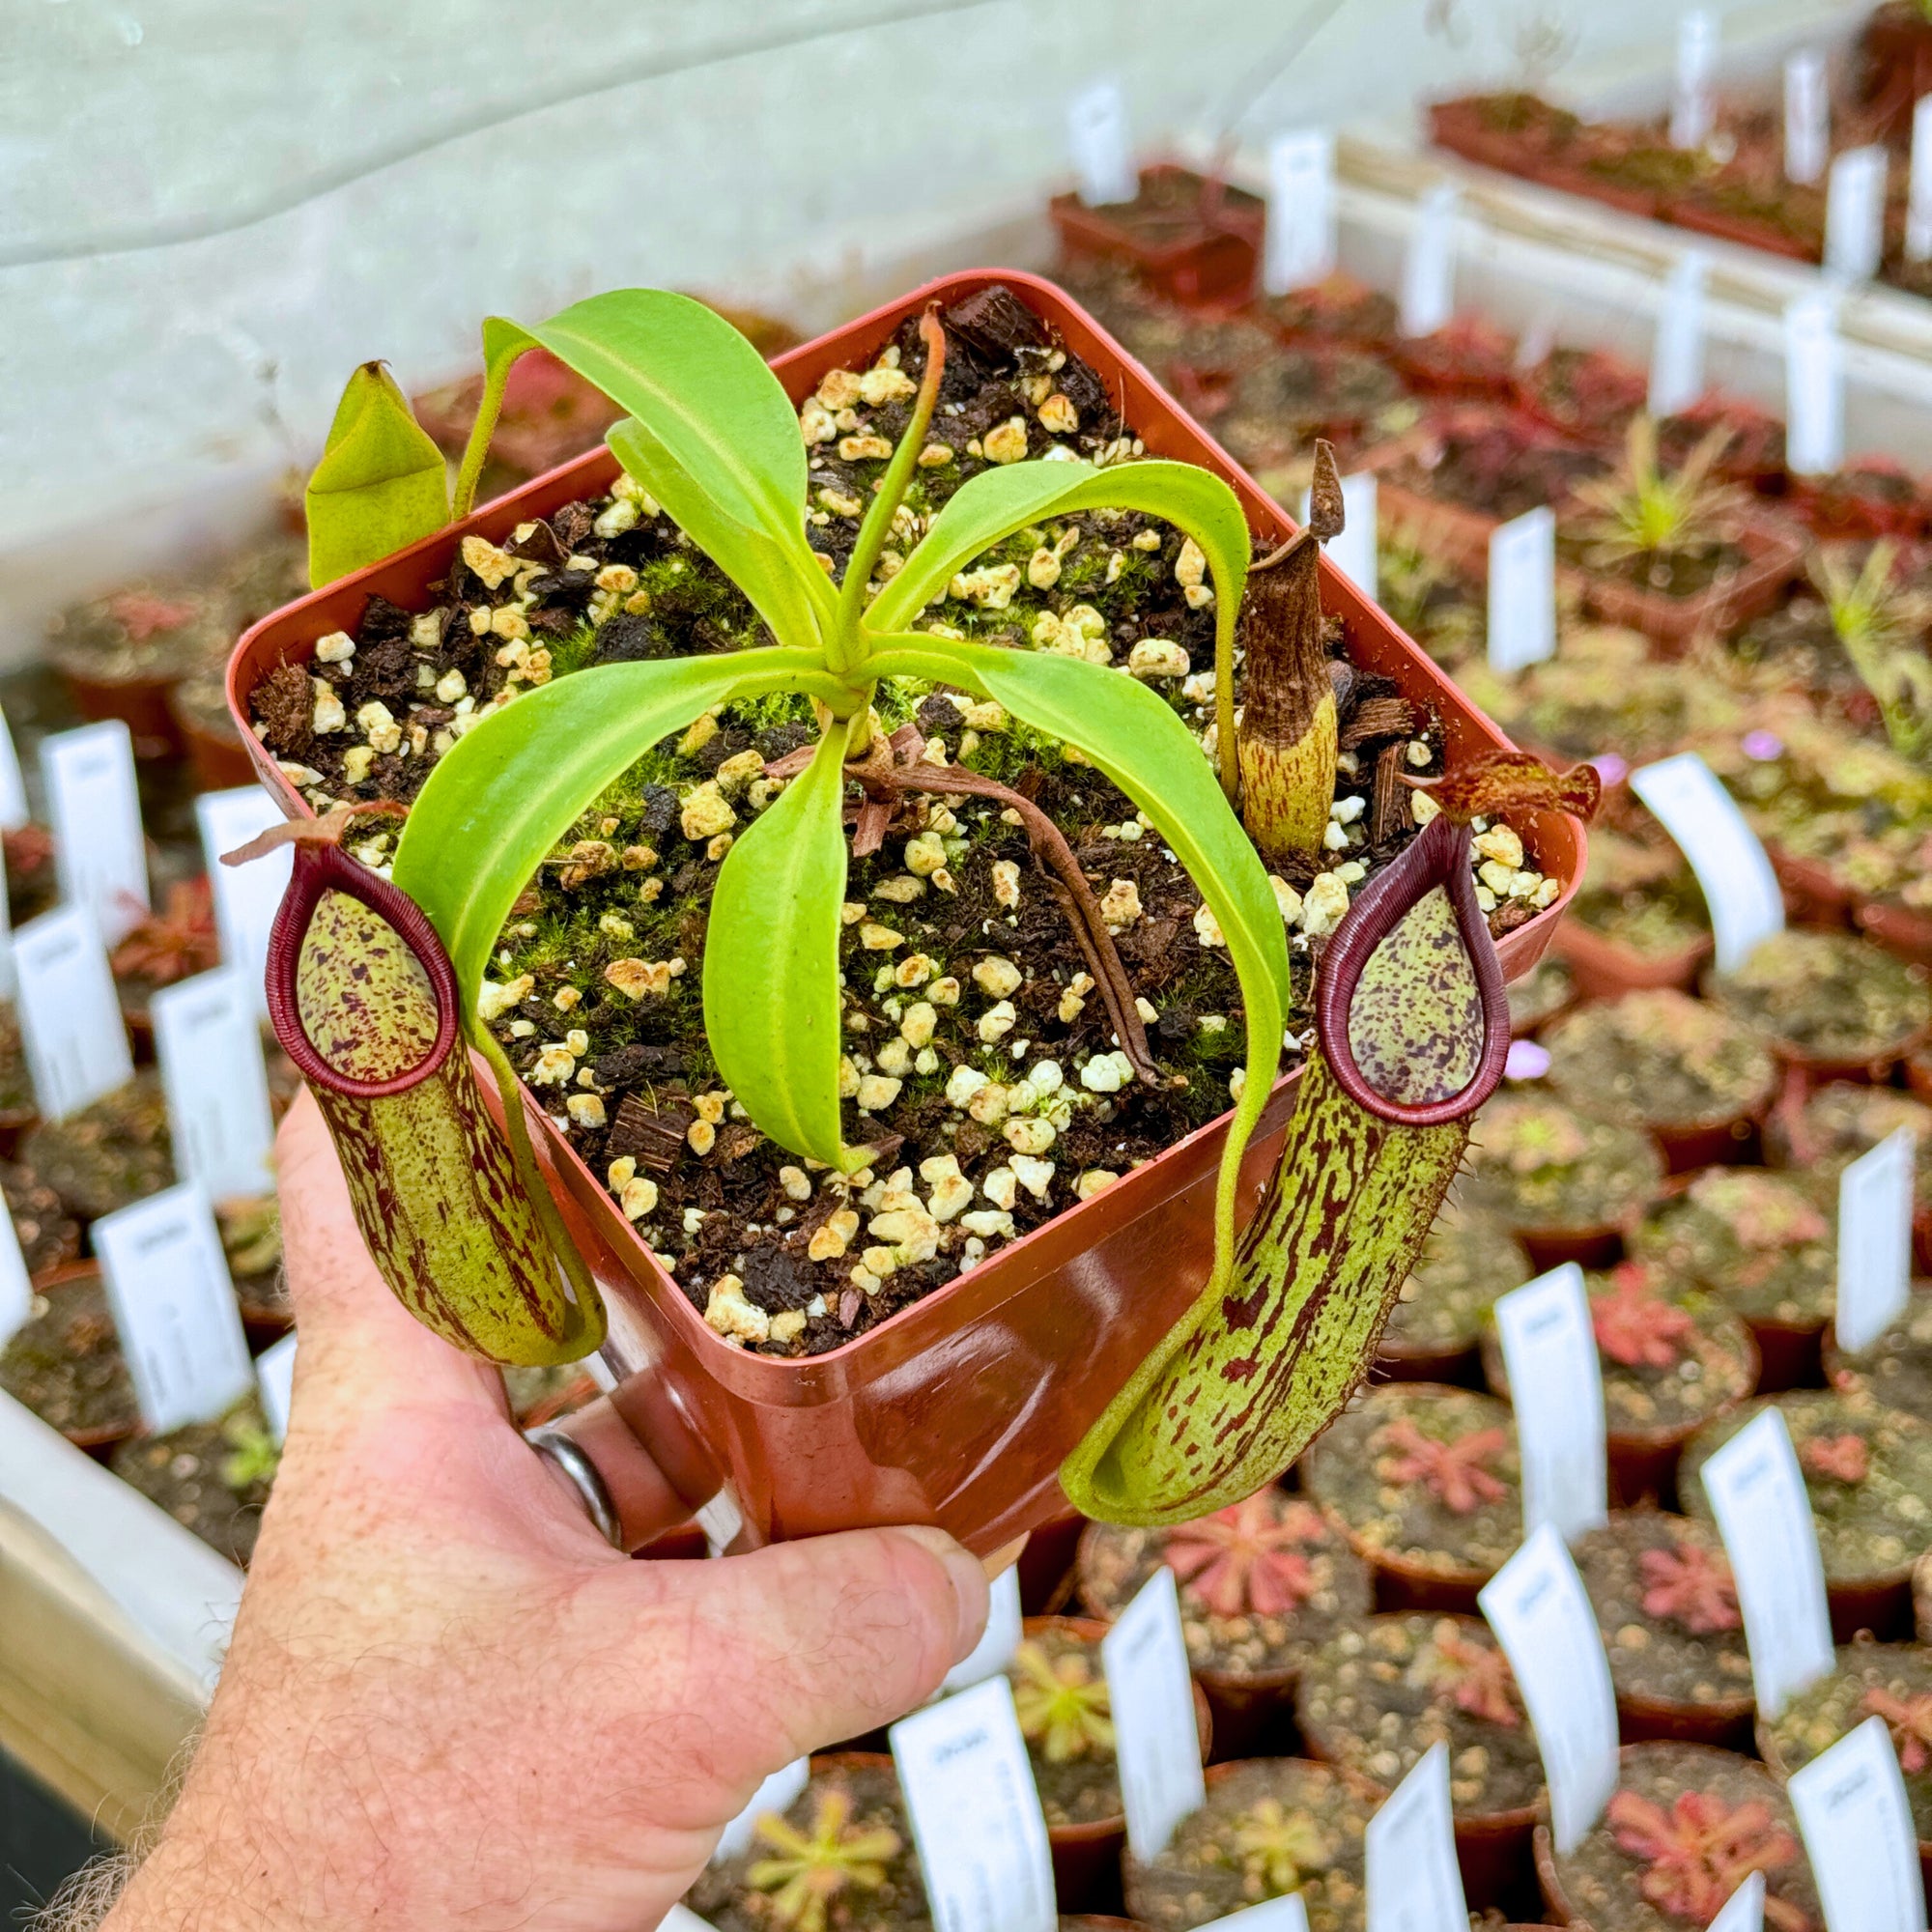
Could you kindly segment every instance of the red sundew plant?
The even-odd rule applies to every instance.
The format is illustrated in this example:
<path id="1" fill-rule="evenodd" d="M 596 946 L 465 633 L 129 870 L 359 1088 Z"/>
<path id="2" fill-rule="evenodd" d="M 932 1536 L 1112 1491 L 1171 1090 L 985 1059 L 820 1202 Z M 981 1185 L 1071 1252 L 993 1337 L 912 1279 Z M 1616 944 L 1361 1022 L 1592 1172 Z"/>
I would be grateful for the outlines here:
<path id="1" fill-rule="evenodd" d="M 1301 1546 L 1321 1537 L 1322 1526 L 1318 1513 L 1305 1503 L 1291 1504 L 1276 1521 L 1265 1494 L 1260 1494 L 1176 1530 L 1168 1539 L 1161 1558 L 1181 1582 L 1184 1594 L 1215 1616 L 1290 1614 L 1314 1592 L 1315 1576 Z"/>
<path id="2" fill-rule="evenodd" d="M 1610 1289 L 1591 1301 L 1591 1317 L 1597 1344 L 1601 1351 L 1625 1366 L 1671 1367 L 1682 1359 L 1688 1338 L 1696 1332 L 1692 1316 L 1657 1293 L 1648 1271 L 1637 1264 L 1624 1264 L 1612 1273 Z"/>
<path id="3" fill-rule="evenodd" d="M 1641 1605 L 1647 1616 L 1674 1621 L 1695 1635 L 1739 1629 L 1742 1621 L 1729 1565 L 1698 1544 L 1679 1542 L 1668 1548 L 1644 1550 L 1639 1566 L 1645 1588 Z"/>
<path id="4" fill-rule="evenodd" d="M 169 887 L 163 908 L 143 917 L 112 953 L 111 966 L 116 979 L 138 978 L 162 986 L 213 968 L 218 963 L 218 943 L 209 881 L 204 877 Z"/>
<path id="5" fill-rule="evenodd" d="M 1447 1700 L 1469 1716 L 1516 1729 L 1522 1719 L 1516 1699 L 1514 1678 L 1507 1659 L 1500 1649 L 1467 1638 L 1447 1619 L 1435 1628 L 1430 1648 L 1420 1661 L 1422 1676 L 1438 1701 Z"/>
<path id="6" fill-rule="evenodd" d="M 1792 1863 L 1800 1856 L 1797 1839 L 1777 1824 L 1770 1806 L 1759 1800 L 1732 1805 L 1702 1792 L 1681 1792 L 1668 1810 L 1631 1791 L 1619 1791 L 1610 1801 L 1606 1816 L 1619 1847 L 1647 1866 L 1639 1885 L 1643 1897 L 1662 1913 L 1695 1926 L 1705 1926 L 1750 1872 L 1770 1873 Z M 1766 1895 L 1763 1920 L 1777 1932 L 1809 1932 L 1809 1917 L 1790 1902 Z"/>
<path id="7" fill-rule="evenodd" d="M 1508 1488 L 1487 1465 L 1507 1447 L 1507 1433 L 1499 1427 L 1472 1432 L 1449 1443 L 1428 1436 L 1409 1417 L 1401 1417 L 1379 1432 L 1381 1446 L 1390 1453 L 1378 1462 L 1376 1472 L 1386 1481 L 1399 1484 L 1419 1481 L 1454 1515 L 1469 1515 L 1484 1502 L 1501 1500 Z"/>
<path id="8" fill-rule="evenodd" d="M 1866 1714 L 1880 1716 L 1889 1727 L 1902 1770 L 1908 1774 L 1923 1772 L 1932 1761 L 1932 1691 L 1902 1699 L 1883 1690 L 1868 1690 L 1862 1704 Z"/>
<path id="9" fill-rule="evenodd" d="M 1801 1459 L 1807 1472 L 1850 1486 L 1861 1483 L 1869 1472 L 1869 1447 L 1862 1437 L 1852 1432 L 1837 1436 L 1814 1438 L 1804 1445 Z"/>

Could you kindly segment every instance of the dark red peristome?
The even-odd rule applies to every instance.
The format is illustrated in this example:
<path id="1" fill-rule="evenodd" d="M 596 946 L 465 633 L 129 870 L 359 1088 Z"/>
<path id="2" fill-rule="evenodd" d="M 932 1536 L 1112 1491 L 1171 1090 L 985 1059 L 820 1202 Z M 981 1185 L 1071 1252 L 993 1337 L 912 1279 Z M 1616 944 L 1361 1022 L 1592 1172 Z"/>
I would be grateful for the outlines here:
<path id="1" fill-rule="evenodd" d="M 1362 1108 L 1393 1124 L 1420 1127 L 1442 1125 L 1469 1117 L 1492 1094 L 1501 1080 L 1511 1041 L 1511 1027 L 1503 970 L 1475 894 L 1468 827 L 1439 813 L 1391 865 L 1364 886 L 1323 955 L 1317 996 L 1317 1027 L 1321 1049 L 1339 1087 Z M 1413 1105 L 1392 1100 L 1374 1088 L 1358 1068 L 1349 1037 L 1350 1013 L 1357 984 L 1369 959 L 1413 907 L 1439 884 L 1447 894 L 1478 984 L 1484 1030 L 1482 1053 L 1474 1075 L 1462 1092 L 1441 1100 Z"/>
<path id="2" fill-rule="evenodd" d="M 279 1043 L 305 1081 L 345 1098 L 368 1101 L 406 1093 L 438 1072 L 457 1043 L 460 1003 L 454 968 L 430 920 L 407 895 L 331 844 L 303 843 L 297 846 L 293 874 L 270 933 L 266 980 L 270 1017 Z M 429 1053 L 417 1066 L 383 1080 L 361 1080 L 337 1071 L 313 1046 L 302 1024 L 297 994 L 297 971 L 304 939 L 325 893 L 335 890 L 360 902 L 390 925 L 424 970 L 438 1008 L 438 1033 Z"/>

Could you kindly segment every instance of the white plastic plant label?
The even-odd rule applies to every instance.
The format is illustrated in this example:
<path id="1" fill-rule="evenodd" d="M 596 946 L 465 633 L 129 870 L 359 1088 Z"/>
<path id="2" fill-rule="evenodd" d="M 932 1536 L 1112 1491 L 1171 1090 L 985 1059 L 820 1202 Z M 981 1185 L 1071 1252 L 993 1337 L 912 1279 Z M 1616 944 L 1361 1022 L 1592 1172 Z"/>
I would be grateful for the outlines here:
<path id="1" fill-rule="evenodd" d="M 1706 10 L 1696 10 L 1681 16 L 1677 43 L 1675 79 L 1669 128 L 1670 144 L 1681 151 L 1700 148 L 1709 138 L 1715 124 L 1713 83 L 1718 46 L 1717 15 Z"/>
<path id="2" fill-rule="evenodd" d="M 1912 1232 L 1917 1138 L 1911 1127 L 1902 1127 L 1847 1166 L 1840 1178 L 1835 1334 L 1838 1346 L 1848 1353 L 1860 1353 L 1876 1341 L 1905 1309 L 1911 1294 Z"/>
<path id="3" fill-rule="evenodd" d="M 941 1694 L 962 1690 L 1005 1670 L 1021 1641 L 1022 1620 L 1017 1566 L 1010 1566 L 990 1583 L 987 1623 L 974 1651 L 950 1670 L 941 1685 Z"/>
<path id="4" fill-rule="evenodd" d="M 1787 1789 L 1803 1833 L 1829 1932 L 1926 1932 L 1926 1911 L 1915 1826 L 1896 1753 L 1885 1719 L 1874 1715 L 1790 1777 Z"/>
<path id="5" fill-rule="evenodd" d="M 1430 1747 L 1370 1820 L 1366 1834 L 1367 1932 L 1467 1932 L 1469 1918 L 1455 1850 L 1447 1747 L 1440 1740 Z"/>
<path id="6" fill-rule="evenodd" d="M 242 976 L 233 967 L 219 967 L 157 991 L 150 1003 L 177 1170 L 184 1179 L 197 1180 L 213 1200 L 262 1193 L 273 1184 L 270 1161 L 274 1130 L 260 1031 Z"/>
<path id="7" fill-rule="evenodd" d="M 1378 596 L 1378 479 L 1374 473 L 1365 471 L 1341 477 L 1345 528 L 1323 546 L 1329 559 L 1374 602 Z M 1301 521 L 1306 522 L 1310 514 L 1310 493 L 1304 491 L 1300 508 Z"/>
<path id="8" fill-rule="evenodd" d="M 660 1923 L 659 1932 L 715 1932 L 711 1924 L 681 1903 L 674 1903 Z"/>
<path id="9" fill-rule="evenodd" d="M 1304 1898 L 1297 1892 L 1283 1895 L 1209 1922 L 1202 1928 L 1202 1932 L 1310 1932 Z"/>
<path id="10" fill-rule="evenodd" d="M 286 1439 L 289 1421 L 298 1338 L 292 1331 L 268 1349 L 255 1360 L 257 1393 L 270 1435 L 278 1445 Z"/>
<path id="11" fill-rule="evenodd" d="M 1679 257 L 1666 280 L 1661 313 L 1653 344 L 1648 404 L 1653 416 L 1666 416 L 1689 409 L 1704 393 L 1705 318 L 1708 257 L 1693 249 Z"/>
<path id="12" fill-rule="evenodd" d="M 1774 1407 L 1763 1410 L 1709 1458 L 1699 1473 L 1731 1563 L 1752 1667 L 1754 1691 L 1761 1714 L 1776 1719 L 1789 1697 L 1833 1668 L 1833 1649 L 1821 1558 L 1805 1488 L 1783 1415 Z"/>
<path id="13" fill-rule="evenodd" d="M 1078 196 L 1089 207 L 1133 202 L 1139 193 L 1139 176 L 1134 164 L 1126 105 L 1119 81 L 1104 78 L 1076 93 L 1068 102 L 1066 128 L 1069 155 L 1074 166 Z"/>
<path id="14" fill-rule="evenodd" d="M 1787 464 L 1792 472 L 1802 475 L 1826 473 L 1837 469 L 1843 461 L 1844 382 L 1843 350 L 1837 324 L 1837 299 L 1830 290 L 1820 290 L 1797 298 L 1784 309 L 1783 326 L 1787 401 Z"/>
<path id="15" fill-rule="evenodd" d="M 17 1234 L 10 1215 L 0 1214 L 0 1349 L 19 1329 L 32 1312 L 33 1293 L 28 1270 L 20 1247 Z"/>
<path id="16" fill-rule="evenodd" d="M 1555 553 L 1556 523 L 1553 510 L 1546 504 L 1499 526 L 1491 537 L 1488 598 L 1488 657 L 1492 668 L 1508 673 L 1552 657 L 1556 646 Z"/>
<path id="17" fill-rule="evenodd" d="M 1280 295 L 1320 283 L 1334 271 L 1337 257 L 1334 136 L 1325 129 L 1301 129 L 1276 135 L 1267 149 L 1267 186 L 1263 282 L 1266 294 Z"/>
<path id="18" fill-rule="evenodd" d="M 1920 263 L 1932 259 L 1932 94 L 1918 99 L 1914 116 L 1909 200 L 1903 250 L 1908 262 Z"/>
<path id="19" fill-rule="evenodd" d="M 1783 81 L 1784 141 L 1784 173 L 1790 183 L 1807 185 L 1815 184 L 1823 177 L 1830 157 L 1830 105 L 1827 64 L 1824 54 L 1814 48 L 1792 54 L 1785 63 Z"/>
<path id="20" fill-rule="evenodd" d="M 888 1733 L 915 1839 L 932 1918 L 939 1932 L 1056 1932 L 1055 1889 L 1047 1833 L 1009 1684 L 998 1676 L 899 1721 Z"/>
<path id="21" fill-rule="evenodd" d="M 1452 318 L 1461 195 L 1453 183 L 1439 183 L 1427 189 L 1417 201 L 1415 215 L 1405 257 L 1401 290 L 1400 324 L 1403 334 L 1412 337 L 1426 336 L 1444 327 Z"/>
<path id="22" fill-rule="evenodd" d="M 40 755 L 62 896 L 65 902 L 89 908 L 107 946 L 115 945 L 150 908 L 150 891 L 131 740 L 127 724 L 107 720 L 43 739 Z"/>
<path id="23" fill-rule="evenodd" d="M 1763 846 L 1721 783 L 1696 753 L 1686 753 L 1634 769 L 1629 777 L 1632 789 L 1679 845 L 1697 879 L 1707 904 L 1715 937 L 1715 962 L 1719 973 L 1733 972 L 1763 940 L 1784 928 L 1784 902 L 1776 875 Z"/>
<path id="24" fill-rule="evenodd" d="M 1868 281 L 1877 275 L 1883 257 L 1889 154 L 1883 146 L 1869 146 L 1841 154 L 1832 165 L 1828 188 L 1825 259 L 1827 272 L 1849 282 Z"/>
<path id="25" fill-rule="evenodd" d="M 1573 1851 L 1595 1823 L 1617 1786 L 1618 1722 L 1613 1690 L 1596 1618 L 1572 1558 L 1553 1528 L 1546 1524 L 1532 1535 L 1479 1595 L 1479 1605 L 1509 1659 L 1538 1739 L 1550 1798 L 1552 1831 L 1559 1853 Z"/>
<path id="26" fill-rule="evenodd" d="M 240 867 L 221 865 L 221 855 L 238 849 L 283 817 L 266 791 L 253 786 L 202 795 L 196 799 L 196 813 L 206 868 L 212 887 L 222 961 L 241 971 L 258 1019 L 267 1017 L 266 968 L 270 929 L 293 870 L 293 848 L 283 848 Z"/>
<path id="27" fill-rule="evenodd" d="M 758 1819 L 767 1814 L 782 1814 L 806 1789 L 809 1782 L 810 1759 L 802 1756 L 765 1778 L 743 1810 L 724 1827 L 710 1860 L 713 1864 L 744 1853 L 752 1847 Z"/>
<path id="28" fill-rule="evenodd" d="M 1567 1544 L 1607 1520 L 1607 1473 L 1603 1387 L 1592 1321 L 1580 1266 L 1570 1262 L 1497 1299 L 1494 1310 L 1517 1422 L 1522 1476 L 1524 1535 L 1548 1522 Z"/>
<path id="29" fill-rule="evenodd" d="M 1754 1871 L 1749 1874 L 1711 1921 L 1707 1932 L 1762 1932 L 1765 1881 L 1763 1873 Z"/>
<path id="30" fill-rule="evenodd" d="M 30 821 L 31 814 L 16 749 L 4 714 L 0 712 L 0 831 L 17 831 Z"/>
<path id="31" fill-rule="evenodd" d="M 91 1235 L 144 1423 L 155 1434 L 215 1417 L 256 1384 L 217 1229 L 206 1196 L 193 1183 L 184 1183 L 95 1221 Z"/>
<path id="32" fill-rule="evenodd" d="M 1179 1823 L 1204 1804 L 1206 1793 L 1191 1679 L 1174 1572 L 1163 1564 L 1141 1589 L 1102 1640 L 1101 1656 L 1108 1688 L 1129 1846 L 1135 1858 L 1149 1861 L 1162 1853 Z"/>
<path id="33" fill-rule="evenodd" d="M 13 937 L 16 993 L 24 1045 L 39 1109 L 49 1120 L 62 1121 L 133 1078 L 133 1068 L 123 1018 L 107 957 L 90 910 L 72 904 L 48 912 L 20 928 Z"/>

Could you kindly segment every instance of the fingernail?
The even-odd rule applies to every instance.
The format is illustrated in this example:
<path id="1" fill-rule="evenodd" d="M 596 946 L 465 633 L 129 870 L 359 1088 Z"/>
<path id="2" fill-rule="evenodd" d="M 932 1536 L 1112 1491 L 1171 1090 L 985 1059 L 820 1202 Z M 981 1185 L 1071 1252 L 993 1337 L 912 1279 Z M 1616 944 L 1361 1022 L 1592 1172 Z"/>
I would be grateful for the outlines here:
<path id="1" fill-rule="evenodd" d="M 978 1643 L 985 1626 L 989 1601 L 987 1581 L 979 1559 L 941 1529 L 916 1524 L 903 1530 L 943 1562 L 952 1586 L 958 1619 L 953 1662 L 967 1658 Z"/>

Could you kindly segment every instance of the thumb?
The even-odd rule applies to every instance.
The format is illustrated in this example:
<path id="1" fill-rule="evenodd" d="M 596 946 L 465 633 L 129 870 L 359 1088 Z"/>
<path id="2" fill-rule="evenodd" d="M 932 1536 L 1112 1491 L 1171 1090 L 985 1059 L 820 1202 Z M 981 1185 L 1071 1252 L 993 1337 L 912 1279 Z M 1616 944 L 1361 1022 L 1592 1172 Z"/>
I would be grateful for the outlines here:
<path id="1" fill-rule="evenodd" d="M 980 1639 L 987 1615 L 988 1588 L 980 1561 L 940 1529 L 910 1526 L 843 1532 L 704 1563 L 630 1565 L 591 1585 L 606 1592 L 605 1609 L 623 1632 L 629 1677 L 654 1721 L 626 1733 L 651 1737 L 670 1759 L 691 1750 L 732 1804 L 721 1818 L 693 1791 L 694 1815 L 673 1822 L 713 1830 L 747 1803 L 760 1781 L 797 1757 L 892 1722 L 924 1701 Z M 667 1693 L 678 1681 L 706 1683 L 702 1701 Z M 688 1767 L 657 1788 L 691 1790 Z M 654 1614 L 638 1616 L 639 1589 L 652 1597 Z M 672 1632 L 681 1657 L 666 1655 Z"/>

